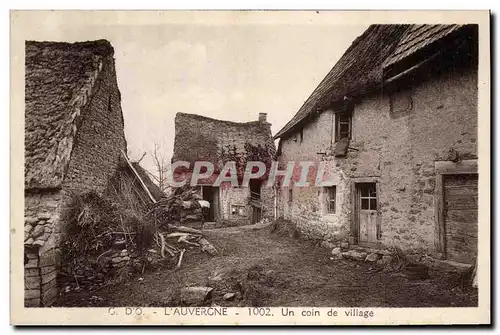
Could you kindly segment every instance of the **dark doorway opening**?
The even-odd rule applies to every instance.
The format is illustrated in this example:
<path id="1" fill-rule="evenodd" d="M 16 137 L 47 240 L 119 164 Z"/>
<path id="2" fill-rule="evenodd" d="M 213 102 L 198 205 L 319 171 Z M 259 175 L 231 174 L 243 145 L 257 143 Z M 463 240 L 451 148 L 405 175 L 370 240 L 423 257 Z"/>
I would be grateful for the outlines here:
<path id="1" fill-rule="evenodd" d="M 219 189 L 218 187 L 214 187 L 204 186 L 202 190 L 203 196 L 203 200 L 205 200 L 209 202 L 210 203 L 210 207 L 208 211 L 204 212 L 204 221 L 207 222 L 213 222 L 217 221 L 218 217 L 219 201 Z"/>
<path id="2" fill-rule="evenodd" d="M 260 221 L 261 219 L 262 210 L 261 197 L 261 184 L 262 184 L 261 180 L 255 179 L 251 180 L 250 180 L 249 186 L 250 190 L 250 204 L 252 208 L 252 212 L 251 223 L 254 224 Z"/>

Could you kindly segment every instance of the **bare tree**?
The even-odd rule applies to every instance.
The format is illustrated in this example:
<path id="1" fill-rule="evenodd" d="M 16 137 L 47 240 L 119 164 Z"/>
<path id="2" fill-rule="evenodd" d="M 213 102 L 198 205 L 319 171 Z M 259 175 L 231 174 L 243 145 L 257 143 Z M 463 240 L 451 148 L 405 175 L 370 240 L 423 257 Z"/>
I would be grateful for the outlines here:
<path id="1" fill-rule="evenodd" d="M 169 166 L 167 157 L 163 155 L 161 148 L 156 142 L 154 145 L 154 149 L 152 153 L 150 153 L 153 159 L 153 162 L 155 166 L 155 170 L 154 173 L 150 173 L 151 177 L 154 179 L 161 190 L 164 191 L 168 188 L 167 179 L 167 175 Z"/>

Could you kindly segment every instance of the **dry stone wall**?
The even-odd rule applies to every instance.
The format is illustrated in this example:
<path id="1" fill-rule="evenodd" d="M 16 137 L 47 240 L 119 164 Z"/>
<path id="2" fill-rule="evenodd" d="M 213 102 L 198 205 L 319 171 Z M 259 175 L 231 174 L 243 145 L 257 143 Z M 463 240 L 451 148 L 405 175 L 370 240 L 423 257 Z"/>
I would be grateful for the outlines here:
<path id="1" fill-rule="evenodd" d="M 109 179 L 114 173 L 119 165 L 121 150 L 126 151 L 126 143 L 124 133 L 124 124 L 121 107 L 121 97 L 117 84 L 113 58 L 109 57 L 103 60 L 103 68 L 94 85 L 92 95 L 88 100 L 88 104 L 82 112 L 84 114 L 82 122 L 78 130 L 67 173 L 63 186 L 67 190 L 72 190 L 77 192 L 94 191 L 101 193 L 106 189 Z"/>

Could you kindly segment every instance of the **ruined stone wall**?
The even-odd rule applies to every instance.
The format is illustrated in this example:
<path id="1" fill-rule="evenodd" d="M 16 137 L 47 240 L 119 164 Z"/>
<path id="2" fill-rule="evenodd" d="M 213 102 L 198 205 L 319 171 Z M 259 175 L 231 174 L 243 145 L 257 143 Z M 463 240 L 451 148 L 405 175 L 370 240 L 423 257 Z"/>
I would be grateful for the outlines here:
<path id="1" fill-rule="evenodd" d="M 118 167 L 121 154 L 120 150 L 126 151 L 126 143 L 124 133 L 124 124 L 121 107 L 121 98 L 117 83 L 113 57 L 108 57 L 103 60 L 103 68 L 94 86 L 93 91 L 85 109 L 82 111 L 83 119 L 79 127 L 70 162 L 63 185 L 64 189 L 79 192 L 94 190 L 101 194 L 106 188 L 109 179 L 114 173 Z"/>
<path id="2" fill-rule="evenodd" d="M 60 240 L 61 233 L 60 218 L 62 208 L 61 204 L 64 198 L 61 191 L 54 192 L 30 192 L 25 194 L 25 223 L 24 227 L 25 239 L 24 245 L 26 254 L 28 261 L 24 268 L 25 276 L 25 304 L 28 307 L 39 306 L 50 306 L 53 302 L 57 294 L 56 271 L 59 264 L 59 252 L 57 246 Z"/>
<path id="3" fill-rule="evenodd" d="M 357 103 L 354 108 L 352 124 L 353 133 L 349 151 L 346 158 L 337 158 L 315 154 L 323 147 L 327 147 L 331 134 L 332 118 L 328 111 L 323 113 L 303 130 L 303 143 L 296 142 L 291 138 L 283 141 L 281 161 L 300 159 L 324 160 L 328 162 L 328 176 L 337 186 L 337 214 L 330 217 L 321 212 L 321 190 L 315 187 L 300 189 L 294 187 L 293 202 L 288 202 L 288 188 L 280 189 L 279 212 L 283 217 L 297 222 L 299 228 L 307 237 L 337 241 L 344 239 L 350 230 L 352 202 L 350 191 L 351 185 L 358 178 L 371 178 L 378 183 L 382 236 L 381 242 L 385 245 L 397 245 L 408 251 L 421 252 L 434 252 L 435 225 L 434 210 L 434 194 L 435 180 L 434 161 L 439 160 L 451 160 L 456 154 L 461 159 L 477 159 L 477 71 L 470 69 L 446 73 L 396 93 L 372 95 Z"/>

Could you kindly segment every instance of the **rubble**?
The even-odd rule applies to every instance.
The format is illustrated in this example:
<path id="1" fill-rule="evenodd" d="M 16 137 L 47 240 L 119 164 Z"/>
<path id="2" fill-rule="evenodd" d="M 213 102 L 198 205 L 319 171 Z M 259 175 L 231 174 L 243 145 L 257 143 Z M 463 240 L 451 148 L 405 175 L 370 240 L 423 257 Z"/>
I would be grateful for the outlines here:
<path id="1" fill-rule="evenodd" d="M 371 253 L 367 255 L 365 259 L 366 262 L 376 262 L 380 257 L 380 255 L 376 253 Z"/>
<path id="2" fill-rule="evenodd" d="M 234 300 L 236 296 L 236 293 L 226 293 L 225 295 L 224 293 L 223 300 L 228 301 Z"/>
<path id="3" fill-rule="evenodd" d="M 342 259 L 342 253 L 340 248 L 339 247 L 332 249 L 332 253 L 331 251 L 332 257 L 334 259 Z"/>
<path id="4" fill-rule="evenodd" d="M 350 250 L 346 252 L 344 252 L 342 253 L 342 257 L 353 260 L 363 261 L 366 259 L 367 253 L 365 252 L 361 252 L 354 250 Z"/>
<path id="5" fill-rule="evenodd" d="M 181 289 L 180 294 L 181 303 L 185 305 L 199 305 L 201 304 L 210 298 L 213 287 L 208 287 L 196 286 L 194 287 L 185 287 Z"/>
<path id="6" fill-rule="evenodd" d="M 391 256 L 382 256 L 382 258 L 377 261 L 377 264 L 380 265 L 387 265 L 393 262 L 394 258 Z"/>

